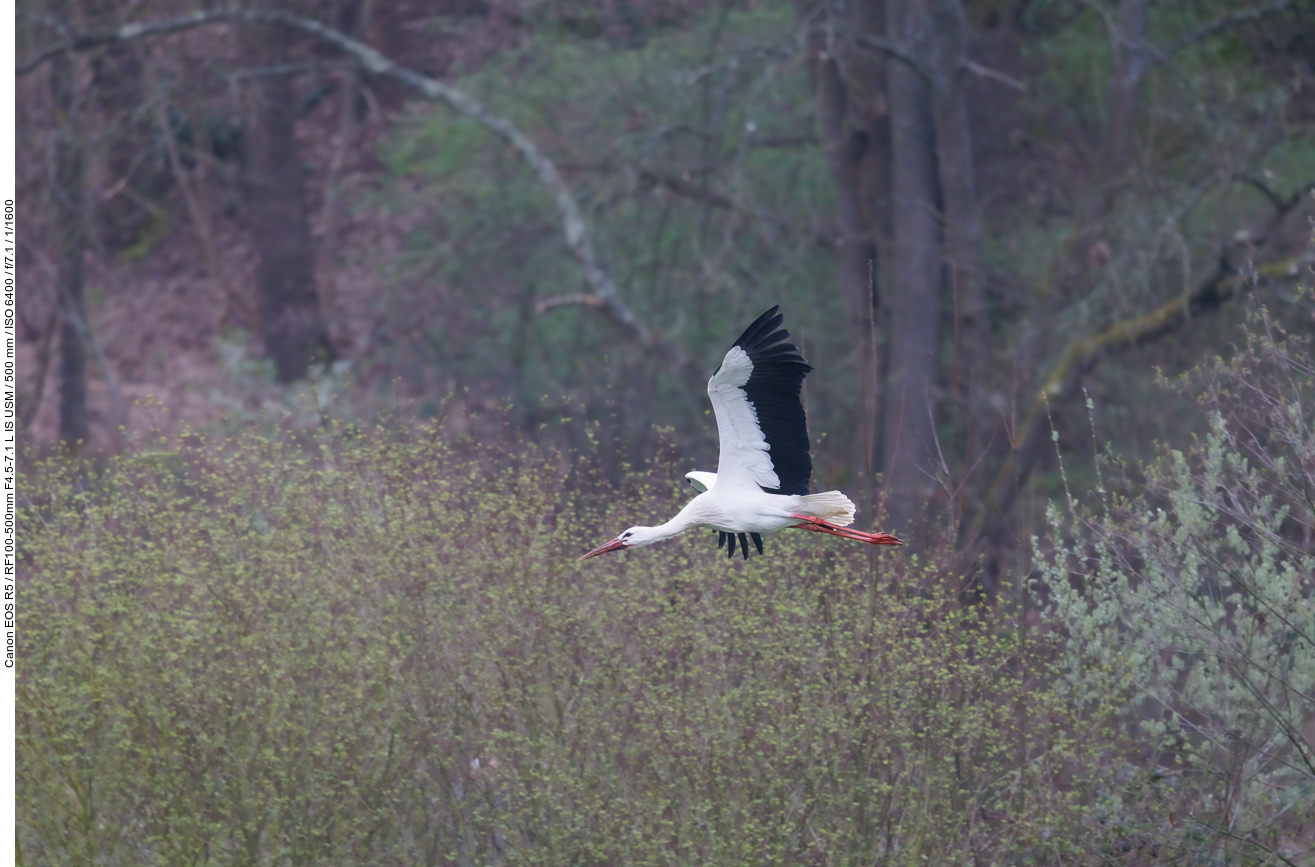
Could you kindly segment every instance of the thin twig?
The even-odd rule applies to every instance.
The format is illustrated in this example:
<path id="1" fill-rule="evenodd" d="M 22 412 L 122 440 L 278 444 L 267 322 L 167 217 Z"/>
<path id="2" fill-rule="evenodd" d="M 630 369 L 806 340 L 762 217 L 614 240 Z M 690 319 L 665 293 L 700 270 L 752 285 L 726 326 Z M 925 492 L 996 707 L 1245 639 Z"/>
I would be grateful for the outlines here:
<path id="1" fill-rule="evenodd" d="M 603 300 L 592 294 L 584 293 L 577 293 L 563 296 L 553 296 L 536 301 L 534 306 L 536 311 L 542 313 L 559 306 L 582 305 L 601 309 L 604 305 Z"/>
<path id="2" fill-rule="evenodd" d="M 690 86 L 698 83 L 709 76 L 726 71 L 735 71 L 749 62 L 771 57 L 788 58 L 794 51 L 792 44 L 795 40 L 794 34 L 775 43 L 753 45 L 725 60 L 699 67 L 686 74 L 683 79 L 683 84 Z"/>
<path id="3" fill-rule="evenodd" d="M 962 63 L 962 68 L 976 76 L 982 78 L 992 79 L 1020 92 L 1026 93 L 1028 88 L 1025 82 L 994 69 L 990 68 L 971 60 L 965 59 Z"/>
<path id="4" fill-rule="evenodd" d="M 862 47 L 886 54 L 907 65 L 920 77 L 926 81 L 932 81 L 932 72 L 929 66 L 920 58 L 898 43 L 890 39 L 869 34 L 860 33 L 858 34 L 849 34 L 849 38 Z"/>
<path id="5" fill-rule="evenodd" d="M 921 78 L 932 86 L 936 86 L 932 69 L 925 61 L 896 41 L 885 37 L 862 33 L 855 34 L 851 33 L 846 35 L 861 47 L 887 55 L 907 65 Z M 1021 92 L 1027 92 L 1027 85 L 1019 79 L 965 58 L 960 65 L 960 69 L 979 77 L 992 79 Z M 818 28 L 822 32 L 830 34 L 831 28 Z"/>
<path id="6" fill-rule="evenodd" d="M 1269 5 L 1253 7 L 1228 13 L 1207 24 L 1191 30 L 1160 51 L 1156 52 L 1150 64 L 1151 69 L 1180 52 L 1224 31 L 1283 11 L 1292 5 L 1292 0 L 1277 0 Z"/>
<path id="7" fill-rule="evenodd" d="M 793 236 L 810 236 L 815 243 L 826 249 L 834 249 L 837 244 L 834 234 L 815 227 L 797 225 L 771 212 L 739 204 L 727 195 L 692 182 L 684 177 L 642 168 L 637 174 L 637 179 L 642 186 L 664 189 L 684 198 L 717 208 L 752 217 L 757 220 L 768 223 Z"/>
<path id="8" fill-rule="evenodd" d="M 1256 847 L 1278 858 L 1289 867 L 1299 867 L 1296 863 L 1287 858 L 1278 851 L 1265 846 L 1256 840 L 1250 838 L 1250 836 L 1238 835 L 1224 828 L 1216 827 L 1204 821 L 1198 820 L 1198 824 L 1205 829 L 1224 836 Z"/>
<path id="9" fill-rule="evenodd" d="M 290 63 L 236 70 L 224 73 L 225 77 L 235 80 L 240 80 L 252 78 L 286 76 L 297 76 L 331 71 L 354 70 L 359 66 L 352 62 L 310 62 L 308 63 Z"/>

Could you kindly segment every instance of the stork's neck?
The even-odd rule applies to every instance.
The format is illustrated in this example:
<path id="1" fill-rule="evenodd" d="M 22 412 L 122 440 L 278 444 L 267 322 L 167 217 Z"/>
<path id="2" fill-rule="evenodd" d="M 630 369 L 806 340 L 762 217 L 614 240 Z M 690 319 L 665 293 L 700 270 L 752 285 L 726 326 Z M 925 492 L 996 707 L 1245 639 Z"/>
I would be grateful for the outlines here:
<path id="1" fill-rule="evenodd" d="M 693 521 L 687 519 L 683 513 L 679 513 L 670 520 L 653 528 L 654 533 L 658 541 L 672 538 L 679 535 L 694 525 Z"/>
<path id="2" fill-rule="evenodd" d="M 677 536 L 686 530 L 698 525 L 702 522 L 702 510 L 700 501 L 708 494 L 701 494 L 691 501 L 675 516 L 668 521 L 649 530 L 652 542 L 662 541 Z"/>

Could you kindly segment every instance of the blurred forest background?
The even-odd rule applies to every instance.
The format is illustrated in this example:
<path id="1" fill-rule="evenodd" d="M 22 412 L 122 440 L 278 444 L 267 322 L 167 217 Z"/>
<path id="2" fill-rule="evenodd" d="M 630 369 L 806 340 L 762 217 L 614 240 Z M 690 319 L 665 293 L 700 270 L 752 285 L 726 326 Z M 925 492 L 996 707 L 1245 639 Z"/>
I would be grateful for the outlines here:
<path id="1" fill-rule="evenodd" d="M 1311 294 L 1315 205 L 1315 0 L 406 0 L 197 0 L 34 0 L 19 7 L 19 409 L 26 447 L 19 489 L 18 858 L 30 864 L 1311 864 L 1315 846 L 1315 309 Z M 859 527 L 899 532 L 910 545 L 884 553 L 782 534 L 750 562 L 716 559 L 706 534 L 582 565 L 574 558 L 622 527 L 671 514 L 688 495 L 682 472 L 717 467 L 705 382 L 740 329 L 774 303 L 816 370 L 805 386 L 818 490 L 839 486 L 859 502 Z"/>
<path id="2" fill-rule="evenodd" d="M 1315 4 L 1304 2 L 1001 0 L 798 2 L 351 0 L 193 7 L 163 0 L 52 0 L 20 9 L 21 300 L 21 417 L 29 442 L 115 452 L 133 432 L 185 421 L 200 429 L 286 409 L 290 384 L 312 375 L 321 398 L 363 419 L 397 408 L 484 435 L 512 426 L 521 438 L 597 439 L 619 467 L 649 459 L 668 440 L 682 466 L 714 468 L 716 443 L 702 384 L 742 325 L 776 302 L 817 371 L 805 390 L 820 488 L 844 487 L 868 510 L 883 502 L 889 528 L 921 541 L 949 525 L 964 550 L 1017 535 L 1020 503 L 1058 492 L 1052 424 L 1072 473 L 1089 482 L 1093 450 L 1086 398 L 1095 404 L 1099 440 L 1130 459 L 1199 423 L 1179 405 L 1156 397 L 1152 379 L 1230 350 L 1241 306 L 1258 297 L 1302 333 L 1310 317 L 1291 289 L 1308 264 L 1315 164 Z"/>

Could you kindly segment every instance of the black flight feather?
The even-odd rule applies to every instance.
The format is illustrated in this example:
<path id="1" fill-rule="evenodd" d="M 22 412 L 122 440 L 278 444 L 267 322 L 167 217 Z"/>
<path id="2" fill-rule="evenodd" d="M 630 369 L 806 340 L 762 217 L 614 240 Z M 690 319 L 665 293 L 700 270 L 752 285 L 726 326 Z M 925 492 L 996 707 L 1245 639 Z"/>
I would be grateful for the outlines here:
<path id="1" fill-rule="evenodd" d="M 728 543 L 728 558 L 733 558 L 736 548 L 735 534 L 727 533 Z"/>
<path id="2" fill-rule="evenodd" d="M 752 531 L 749 535 L 756 547 L 760 556 L 764 553 L 763 542 L 760 534 Z"/>
<path id="3" fill-rule="evenodd" d="M 793 344 L 785 343 L 790 332 L 776 329 L 784 322 L 778 306 L 773 306 L 751 324 L 734 344 L 745 351 L 753 365 L 750 377 L 743 388 L 757 415 L 759 426 L 769 447 L 768 455 L 779 481 L 779 488 L 762 490 L 773 494 L 808 495 L 812 467 L 806 417 L 800 396 L 804 378 L 812 369 Z"/>
<path id="4" fill-rule="evenodd" d="M 744 560 L 749 560 L 749 552 L 748 541 L 745 533 L 738 533 L 739 541 L 743 555 Z"/>
<path id="5" fill-rule="evenodd" d="M 726 539 L 727 533 L 720 531 L 718 533 L 718 550 L 724 547 L 726 543 Z"/>

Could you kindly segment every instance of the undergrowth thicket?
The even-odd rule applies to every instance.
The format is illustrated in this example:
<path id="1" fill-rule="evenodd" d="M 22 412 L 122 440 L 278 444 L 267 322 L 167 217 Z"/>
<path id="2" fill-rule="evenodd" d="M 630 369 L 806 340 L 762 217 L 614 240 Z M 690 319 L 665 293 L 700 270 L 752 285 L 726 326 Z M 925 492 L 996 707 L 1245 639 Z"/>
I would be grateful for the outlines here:
<path id="1" fill-rule="evenodd" d="M 96 476 L 48 465 L 26 480 L 24 642 L 19 690 L 19 846 L 26 864 L 116 864 L 837 863 L 1043 862 L 1072 848 L 1083 799 L 1066 785 L 1084 757 L 1081 725 L 1050 688 L 1044 650 L 1016 624 L 932 592 L 909 598 L 898 587 L 929 584 L 908 559 L 886 556 L 875 584 L 866 552 L 836 539 L 769 537 L 767 557 L 729 562 L 703 536 L 578 564 L 577 555 L 628 524 L 674 506 L 676 482 L 638 473 L 614 499 L 582 463 L 544 452 L 509 460 L 458 454 L 436 437 L 341 434 L 325 438 L 317 453 L 255 435 L 118 458 Z"/>
<path id="2" fill-rule="evenodd" d="M 615 490 L 590 455 L 455 447 L 433 428 L 369 431 L 326 423 L 307 443 L 256 431 L 138 450 L 95 468 L 51 461 L 23 476 L 20 664 L 18 682 L 18 853 L 25 864 L 1309 864 L 1315 796 L 1311 743 L 1315 681 L 1312 532 L 1315 509 L 1315 384 L 1308 349 L 1259 315 L 1247 346 L 1180 383 L 1213 422 L 1208 437 L 1146 469 L 1146 484 L 1055 511 L 1053 538 L 1028 590 L 1042 606 L 964 602 L 952 551 L 880 552 L 807 534 L 769 536 L 767 556 L 727 561 L 704 534 L 579 564 L 576 557 L 626 526 L 670 514 L 688 493 L 670 470 L 634 472 Z"/>
<path id="3" fill-rule="evenodd" d="M 1051 509 L 1053 536 L 1064 541 L 1042 571 L 1053 600 L 1049 617 L 1067 636 L 1061 664 L 1077 701 L 1098 700 L 1133 683 L 1134 696 L 1120 721 L 1138 751 L 1111 768 L 1097 811 L 1108 830 L 1162 862 L 1311 864 L 1315 847 L 1315 371 L 1307 340 L 1288 334 L 1261 308 L 1250 315 L 1244 343 L 1227 363 L 1217 358 L 1171 386 L 1196 405 L 1208 424 L 1206 434 L 1183 451 L 1166 447 L 1135 495 L 1098 492 L 1099 507 L 1087 510 L 1071 500 L 1067 512 Z M 1118 478 L 1126 469 L 1110 463 Z"/>

